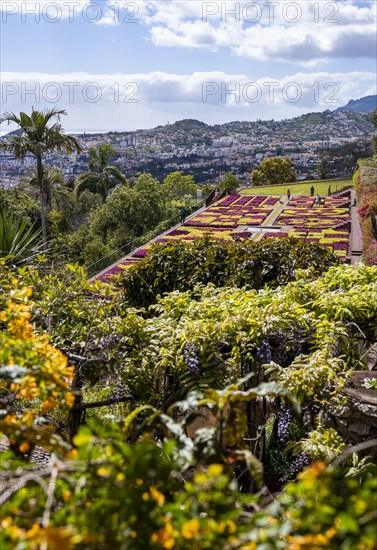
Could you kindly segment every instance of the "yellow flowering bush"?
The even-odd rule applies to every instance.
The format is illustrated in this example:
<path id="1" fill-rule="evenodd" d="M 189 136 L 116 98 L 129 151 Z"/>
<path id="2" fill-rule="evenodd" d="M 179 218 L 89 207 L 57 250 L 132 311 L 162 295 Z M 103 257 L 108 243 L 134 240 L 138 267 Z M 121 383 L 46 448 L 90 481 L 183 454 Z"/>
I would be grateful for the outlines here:
<path id="1" fill-rule="evenodd" d="M 46 416 L 56 407 L 67 410 L 74 404 L 74 395 L 68 390 L 74 369 L 68 366 L 66 357 L 49 343 L 48 336 L 37 336 L 30 321 L 31 316 L 29 302 L 32 291 L 28 288 L 19 289 L 15 280 L 8 295 L 2 297 L 4 306 L 0 313 L 0 322 L 2 326 L 0 356 L 0 397 L 2 404 L 0 420 L 0 432 L 8 438 L 11 448 L 20 455 L 29 453 L 36 444 L 50 448 L 53 440 L 51 423 Z"/>

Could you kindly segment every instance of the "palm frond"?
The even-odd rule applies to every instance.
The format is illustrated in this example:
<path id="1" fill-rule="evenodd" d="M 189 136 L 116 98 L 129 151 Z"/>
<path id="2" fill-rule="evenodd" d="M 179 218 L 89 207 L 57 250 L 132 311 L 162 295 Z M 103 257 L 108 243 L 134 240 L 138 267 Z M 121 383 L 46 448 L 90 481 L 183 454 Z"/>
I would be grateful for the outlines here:
<path id="1" fill-rule="evenodd" d="M 15 265 L 26 263 L 30 263 L 35 257 L 47 251 L 46 247 L 41 238 L 41 229 L 35 231 L 34 224 L 29 225 L 28 221 L 7 213 L 5 208 L 0 213 L 0 256 L 8 263 Z"/>

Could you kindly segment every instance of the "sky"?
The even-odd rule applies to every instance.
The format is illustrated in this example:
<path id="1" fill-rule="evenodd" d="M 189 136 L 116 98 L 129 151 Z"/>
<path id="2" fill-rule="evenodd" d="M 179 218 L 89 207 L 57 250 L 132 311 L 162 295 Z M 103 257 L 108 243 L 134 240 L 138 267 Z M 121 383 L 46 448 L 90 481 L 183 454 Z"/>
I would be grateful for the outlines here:
<path id="1" fill-rule="evenodd" d="M 235 120 L 284 119 L 310 112 L 336 109 L 350 100 L 377 93 L 376 1 L 340 0 L 265 0 L 243 1 L 155 0 L 1 0 L 1 112 L 28 112 L 56 107 L 68 111 L 62 126 L 69 132 L 124 131 L 155 127 L 186 118 L 195 118 L 210 124 L 219 124 Z M 1 124 L 1 133 L 14 129 Z"/>

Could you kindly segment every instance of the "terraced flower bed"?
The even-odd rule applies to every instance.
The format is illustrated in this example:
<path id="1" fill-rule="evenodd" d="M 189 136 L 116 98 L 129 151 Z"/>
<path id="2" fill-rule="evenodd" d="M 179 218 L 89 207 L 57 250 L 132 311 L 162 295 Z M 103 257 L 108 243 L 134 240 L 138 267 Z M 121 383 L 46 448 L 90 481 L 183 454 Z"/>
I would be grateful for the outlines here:
<path id="1" fill-rule="evenodd" d="M 193 241 L 209 234 L 213 238 L 221 240 L 241 240 L 251 238 L 254 231 L 247 229 L 261 227 L 280 201 L 280 197 L 260 195 L 246 195 L 232 194 L 186 221 L 183 225 L 158 238 L 155 242 L 160 243 L 179 240 Z M 345 259 L 348 251 L 350 224 L 350 217 L 349 213 L 350 197 L 327 197 L 321 207 L 315 206 L 313 197 L 299 196 L 294 196 L 287 205 L 274 223 L 279 228 L 278 232 L 267 229 L 262 238 L 273 238 L 290 236 L 303 239 L 307 242 L 317 243 L 332 249 L 338 257 Z M 112 277 L 145 257 L 148 253 L 149 245 L 135 251 L 132 256 L 98 277 L 107 282 Z"/>
<path id="2" fill-rule="evenodd" d="M 317 243 L 331 248 L 338 257 L 345 259 L 348 252 L 350 225 L 351 219 L 349 210 L 350 208 L 350 196 L 343 197 L 326 197 L 319 207 L 315 203 L 315 199 L 311 197 L 293 197 L 286 208 L 281 213 L 276 223 L 294 228 L 288 235 L 304 239 L 308 242 Z"/>

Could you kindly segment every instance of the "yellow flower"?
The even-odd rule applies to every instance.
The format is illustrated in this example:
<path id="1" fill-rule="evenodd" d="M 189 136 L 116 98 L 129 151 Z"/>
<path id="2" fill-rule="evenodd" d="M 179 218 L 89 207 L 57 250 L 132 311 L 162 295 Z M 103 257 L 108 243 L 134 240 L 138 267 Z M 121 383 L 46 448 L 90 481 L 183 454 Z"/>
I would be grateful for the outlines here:
<path id="1" fill-rule="evenodd" d="M 190 539 L 194 538 L 199 534 L 200 524 L 198 519 L 193 519 L 184 523 L 182 527 L 181 532 L 182 536 L 186 539 Z"/>
<path id="2" fill-rule="evenodd" d="M 101 477 L 107 478 L 110 477 L 110 469 L 105 467 L 101 467 L 97 469 L 97 474 Z"/>
<path id="3" fill-rule="evenodd" d="M 207 471 L 209 476 L 217 477 L 221 475 L 223 471 L 223 466 L 219 464 L 211 464 L 208 468 L 208 470 Z"/>
<path id="4" fill-rule="evenodd" d="M 165 501 L 165 496 L 161 493 L 154 487 L 152 486 L 150 489 L 150 493 L 152 498 L 157 502 L 159 506 L 163 506 L 163 505 Z"/>
<path id="5" fill-rule="evenodd" d="M 34 539 L 39 533 L 40 529 L 41 529 L 39 524 L 38 523 L 34 523 L 30 530 L 28 530 L 25 534 L 25 538 L 28 539 Z"/>
<path id="6" fill-rule="evenodd" d="M 174 530 L 172 526 L 169 518 L 165 518 L 165 524 L 163 528 L 156 532 L 152 534 L 151 539 L 152 542 L 157 543 L 167 550 L 172 549 L 175 545 Z"/>
<path id="7" fill-rule="evenodd" d="M 66 402 L 68 407 L 71 409 L 75 402 L 75 395 L 73 393 L 69 392 L 66 395 Z"/>

